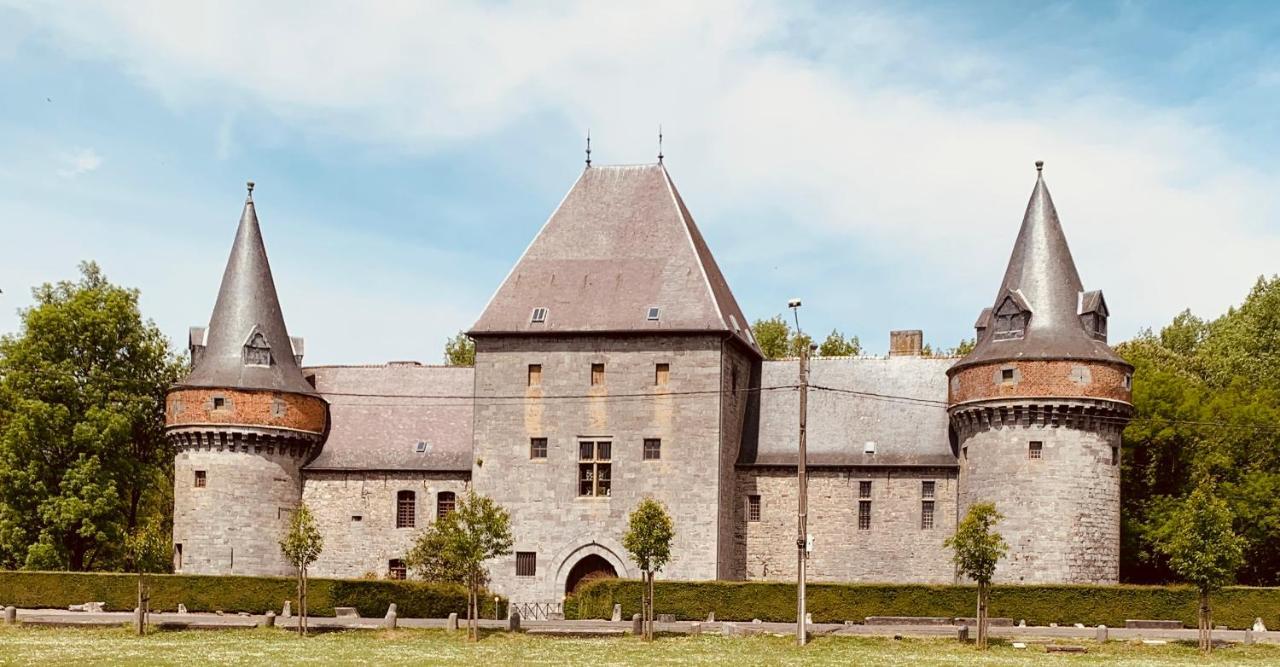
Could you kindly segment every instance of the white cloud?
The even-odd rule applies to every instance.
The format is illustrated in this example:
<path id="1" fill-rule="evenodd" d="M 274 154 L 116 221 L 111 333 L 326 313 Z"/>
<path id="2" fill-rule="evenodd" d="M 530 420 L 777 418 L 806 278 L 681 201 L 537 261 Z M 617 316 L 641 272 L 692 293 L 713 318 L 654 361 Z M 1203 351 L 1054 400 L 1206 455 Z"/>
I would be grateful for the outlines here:
<path id="1" fill-rule="evenodd" d="M 38 18 L 71 50 L 118 61 L 175 105 L 260 105 L 304 128 L 412 151 L 428 151 L 445 142 L 475 141 L 529 119 L 548 117 L 571 127 L 592 127 L 600 161 L 635 161 L 653 154 L 652 127 L 663 121 L 672 170 L 705 227 L 763 210 L 779 211 L 774 228 L 736 230 L 732 248 L 741 262 L 790 261 L 789 281 L 827 290 L 831 318 L 865 319 L 854 307 L 913 308 L 858 291 L 899 288 L 898 299 L 929 294 L 966 324 L 996 287 L 1033 181 L 1032 160 L 1041 158 L 1088 288 L 1104 287 L 1116 314 L 1113 331 L 1122 336 L 1188 306 L 1211 315 L 1242 296 L 1256 275 L 1277 270 L 1276 175 L 1234 162 L 1217 130 L 1182 113 L 1118 95 L 1091 73 L 1035 79 L 1036 89 L 1020 89 L 1015 64 L 979 44 L 959 43 L 927 19 L 854 9 L 838 13 L 780 3 L 695 2 L 527 4 L 347 3 L 178 3 L 155 1 L 41 8 Z M 833 262 L 795 262 L 857 244 L 857 256 L 875 255 L 896 271 L 893 285 L 834 285 L 814 271 Z"/>
<path id="2" fill-rule="evenodd" d="M 86 148 L 60 155 L 58 161 L 62 166 L 57 169 L 57 174 L 64 178 L 71 178 L 97 170 L 103 162 L 103 158 L 92 149 Z"/>

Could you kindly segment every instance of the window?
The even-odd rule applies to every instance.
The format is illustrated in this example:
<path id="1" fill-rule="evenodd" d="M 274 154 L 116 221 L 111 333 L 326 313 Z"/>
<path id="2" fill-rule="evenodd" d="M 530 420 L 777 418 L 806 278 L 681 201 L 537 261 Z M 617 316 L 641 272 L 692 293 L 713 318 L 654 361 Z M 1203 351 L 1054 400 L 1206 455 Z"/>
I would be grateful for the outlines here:
<path id="1" fill-rule="evenodd" d="M 873 441 L 866 441 L 864 444 L 864 454 L 874 455 L 876 450 L 876 443 Z"/>
<path id="2" fill-rule="evenodd" d="M 175 543 L 174 548 L 173 561 L 174 571 L 181 571 L 182 567 L 182 561 L 183 551 L 181 543 Z"/>
<path id="3" fill-rule="evenodd" d="M 921 530 L 931 530 L 934 526 L 934 507 L 935 501 L 931 500 L 922 501 L 921 526 Z"/>
<path id="4" fill-rule="evenodd" d="M 242 360 L 245 365 L 266 366 L 270 366 L 272 361 L 270 349 L 265 338 L 261 332 L 255 331 L 243 348 L 243 353 Z"/>
<path id="5" fill-rule="evenodd" d="M 1041 459 L 1042 457 L 1043 443 L 1039 441 L 1032 441 L 1029 443 L 1028 456 L 1029 459 Z"/>
<path id="6" fill-rule="evenodd" d="M 761 497 L 758 495 L 748 495 L 747 500 L 747 520 L 751 522 L 759 522 L 761 519 Z"/>
<path id="7" fill-rule="evenodd" d="M 203 470 L 196 470 L 194 473 L 194 487 L 199 488 L 205 488 L 207 485 L 207 472 Z"/>
<path id="8" fill-rule="evenodd" d="M 547 448 L 548 442 L 546 438 L 531 438 L 530 443 L 530 459 L 545 459 L 547 456 Z"/>
<path id="9" fill-rule="evenodd" d="M 362 522 L 362 515 L 351 515 L 350 519 L 352 523 L 353 522 Z"/>
<path id="10" fill-rule="evenodd" d="M 420 441 L 416 443 L 415 452 L 420 453 L 425 453 L 427 449 L 427 443 L 424 441 Z"/>
<path id="11" fill-rule="evenodd" d="M 867 500 L 860 500 L 858 508 L 858 530 L 869 530 L 871 526 L 871 501 Z"/>
<path id="12" fill-rule="evenodd" d="M 607 497 L 611 495 L 611 442 L 606 441 L 588 442 L 580 442 L 579 485 L 579 496 L 588 496 Z"/>
<path id="13" fill-rule="evenodd" d="M 871 491 L 872 481 L 859 481 L 859 498 L 867 499 L 871 498 Z"/>
<path id="14" fill-rule="evenodd" d="M 1111 465 L 1118 465 L 1120 458 L 1120 448 L 1113 446 L 1111 449 Z"/>
<path id="15" fill-rule="evenodd" d="M 215 396 L 212 400 L 213 409 L 218 410 L 225 409 L 226 405 L 226 401 L 225 397 Z"/>
<path id="16" fill-rule="evenodd" d="M 605 365 L 602 363 L 593 363 L 591 366 L 591 375 L 590 384 L 593 386 L 599 386 L 604 384 Z"/>
<path id="17" fill-rule="evenodd" d="M 455 510 L 456 505 L 456 496 L 454 492 L 448 491 L 442 491 L 437 494 L 437 520 L 442 519 Z"/>
<path id="18" fill-rule="evenodd" d="M 936 481 L 922 481 L 922 499 L 934 499 L 935 495 Z"/>
<path id="19" fill-rule="evenodd" d="M 542 366 L 539 364 L 530 364 L 528 367 L 528 387 L 539 386 L 542 384 Z"/>
<path id="20" fill-rule="evenodd" d="M 388 561 L 388 575 L 390 579 L 403 580 L 407 578 L 407 569 L 403 560 L 399 559 L 392 559 Z"/>
<path id="21" fill-rule="evenodd" d="M 1013 383 L 1015 380 L 1015 371 L 1012 367 L 1001 369 L 1001 382 L 1006 383 Z"/>
<path id="22" fill-rule="evenodd" d="M 516 576 L 531 577 L 536 575 L 536 552 L 516 552 Z"/>
<path id="23" fill-rule="evenodd" d="M 651 321 L 655 321 L 659 319 L 659 315 L 660 309 L 655 306 L 653 307 L 649 307 L 647 311 L 647 320 Z"/>
<path id="24" fill-rule="evenodd" d="M 667 363 L 659 363 L 655 365 L 655 386 L 666 386 L 669 381 L 670 365 Z"/>
<path id="25" fill-rule="evenodd" d="M 531 319 L 531 322 L 536 323 L 545 323 L 548 313 L 548 309 L 544 307 L 533 308 Z"/>
<path id="26" fill-rule="evenodd" d="M 1132 374 L 1125 374 L 1122 381 L 1123 387 L 1126 389 L 1132 389 Z"/>
<path id="27" fill-rule="evenodd" d="M 416 520 L 416 494 L 412 491 L 398 491 L 397 496 L 396 519 L 396 528 L 411 528 L 415 526 Z"/>
<path id="28" fill-rule="evenodd" d="M 967 445 L 962 448 L 962 458 L 967 461 L 968 459 L 968 447 Z"/>
<path id="29" fill-rule="evenodd" d="M 661 457 L 661 439 L 644 439 L 643 444 L 643 460 L 659 460 Z"/>

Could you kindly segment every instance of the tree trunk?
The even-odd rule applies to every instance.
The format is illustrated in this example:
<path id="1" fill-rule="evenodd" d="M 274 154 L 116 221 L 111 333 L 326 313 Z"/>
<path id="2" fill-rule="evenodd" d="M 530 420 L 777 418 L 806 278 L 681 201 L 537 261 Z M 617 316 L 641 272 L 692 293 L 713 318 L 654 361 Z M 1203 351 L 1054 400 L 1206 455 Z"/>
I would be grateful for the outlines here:
<path id="1" fill-rule="evenodd" d="M 977 625 L 977 633 L 976 644 L 979 649 L 987 649 L 987 626 L 986 622 L 987 608 L 987 596 L 988 584 L 979 582 L 978 586 Z"/>
<path id="2" fill-rule="evenodd" d="M 648 572 L 649 621 L 648 640 L 653 641 L 656 629 L 656 611 L 654 581 L 655 574 L 652 570 Z"/>
<path id="3" fill-rule="evenodd" d="M 137 632 L 139 636 L 145 635 L 145 612 L 143 609 L 143 580 L 141 571 L 139 569 L 137 583 L 137 605 L 138 613 L 142 615 L 141 620 L 138 624 Z"/>
<path id="4" fill-rule="evenodd" d="M 303 565 L 301 574 L 302 584 L 300 599 L 300 621 L 302 628 L 302 633 L 304 637 L 307 635 L 308 628 L 307 617 L 307 569 Z"/>
<path id="5" fill-rule="evenodd" d="M 1211 652 L 1212 646 L 1212 623 L 1210 606 L 1209 601 L 1209 594 L 1207 590 L 1201 590 L 1199 603 L 1200 649 L 1207 654 Z"/>
<path id="6" fill-rule="evenodd" d="M 303 631 L 301 611 L 302 613 L 302 568 L 299 566 L 297 570 L 296 595 L 298 606 L 298 610 L 299 616 L 297 622 L 297 632 L 300 637 Z"/>

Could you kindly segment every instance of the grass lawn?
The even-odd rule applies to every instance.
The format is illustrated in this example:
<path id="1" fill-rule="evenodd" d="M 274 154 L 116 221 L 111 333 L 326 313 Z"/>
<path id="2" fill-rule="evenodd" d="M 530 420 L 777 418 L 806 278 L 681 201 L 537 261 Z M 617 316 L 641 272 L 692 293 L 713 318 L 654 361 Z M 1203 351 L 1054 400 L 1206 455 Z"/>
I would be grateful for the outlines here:
<path id="1" fill-rule="evenodd" d="M 835 637 L 818 637 L 805 649 L 795 647 L 790 637 L 661 636 L 651 646 L 631 637 L 599 639 L 550 638 L 492 632 L 475 644 L 467 644 L 460 635 L 431 630 L 357 631 L 324 634 L 303 639 L 277 629 L 210 631 L 157 632 L 141 639 L 122 629 L 67 629 L 0 627 L 0 664 L 82 665 L 87 664 L 385 664 L 480 664 L 494 666 L 516 664 L 581 665 L 652 664 L 731 664 L 958 665 L 1108 664 L 1126 665 L 1280 664 L 1280 646 L 1235 646 L 1219 649 L 1208 661 L 1199 656 L 1193 646 L 1178 644 L 1159 646 L 1112 642 L 1102 646 L 1090 643 L 1087 655 L 1046 654 L 1040 645 L 1018 650 L 1001 643 L 984 653 L 948 640 Z"/>

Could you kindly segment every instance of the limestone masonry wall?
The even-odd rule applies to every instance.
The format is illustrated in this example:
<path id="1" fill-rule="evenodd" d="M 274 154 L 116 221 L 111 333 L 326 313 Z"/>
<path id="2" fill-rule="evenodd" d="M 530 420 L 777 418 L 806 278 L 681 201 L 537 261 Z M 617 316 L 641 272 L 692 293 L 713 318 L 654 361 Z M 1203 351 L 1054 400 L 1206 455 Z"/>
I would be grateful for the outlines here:
<path id="1" fill-rule="evenodd" d="M 383 579 L 389 575 L 389 560 L 403 559 L 420 531 L 436 519 L 438 494 L 443 491 L 454 493 L 456 498 L 461 498 L 467 487 L 469 475 L 465 473 L 439 473 L 410 471 L 380 472 L 372 471 L 330 472 L 304 471 L 303 500 L 312 511 L 325 541 L 323 552 L 310 570 L 317 577 L 358 578 L 371 574 Z M 401 491 L 414 491 L 416 509 L 413 527 L 396 528 L 397 494 Z"/>
<path id="2" fill-rule="evenodd" d="M 864 468 L 809 468 L 809 529 L 815 540 L 808 564 L 808 576 L 814 581 L 954 583 L 954 570 L 949 552 L 942 542 L 955 531 L 957 482 L 954 468 Z M 737 539 L 746 555 L 746 578 L 754 580 L 794 580 L 796 573 L 796 515 L 798 499 L 794 468 L 768 468 L 738 467 Z M 860 482 L 871 481 L 871 528 L 859 529 L 858 517 L 860 497 Z M 923 484 L 926 480 L 934 482 L 934 516 L 932 528 L 922 528 Z M 747 521 L 748 496 L 760 495 L 760 521 Z"/>

